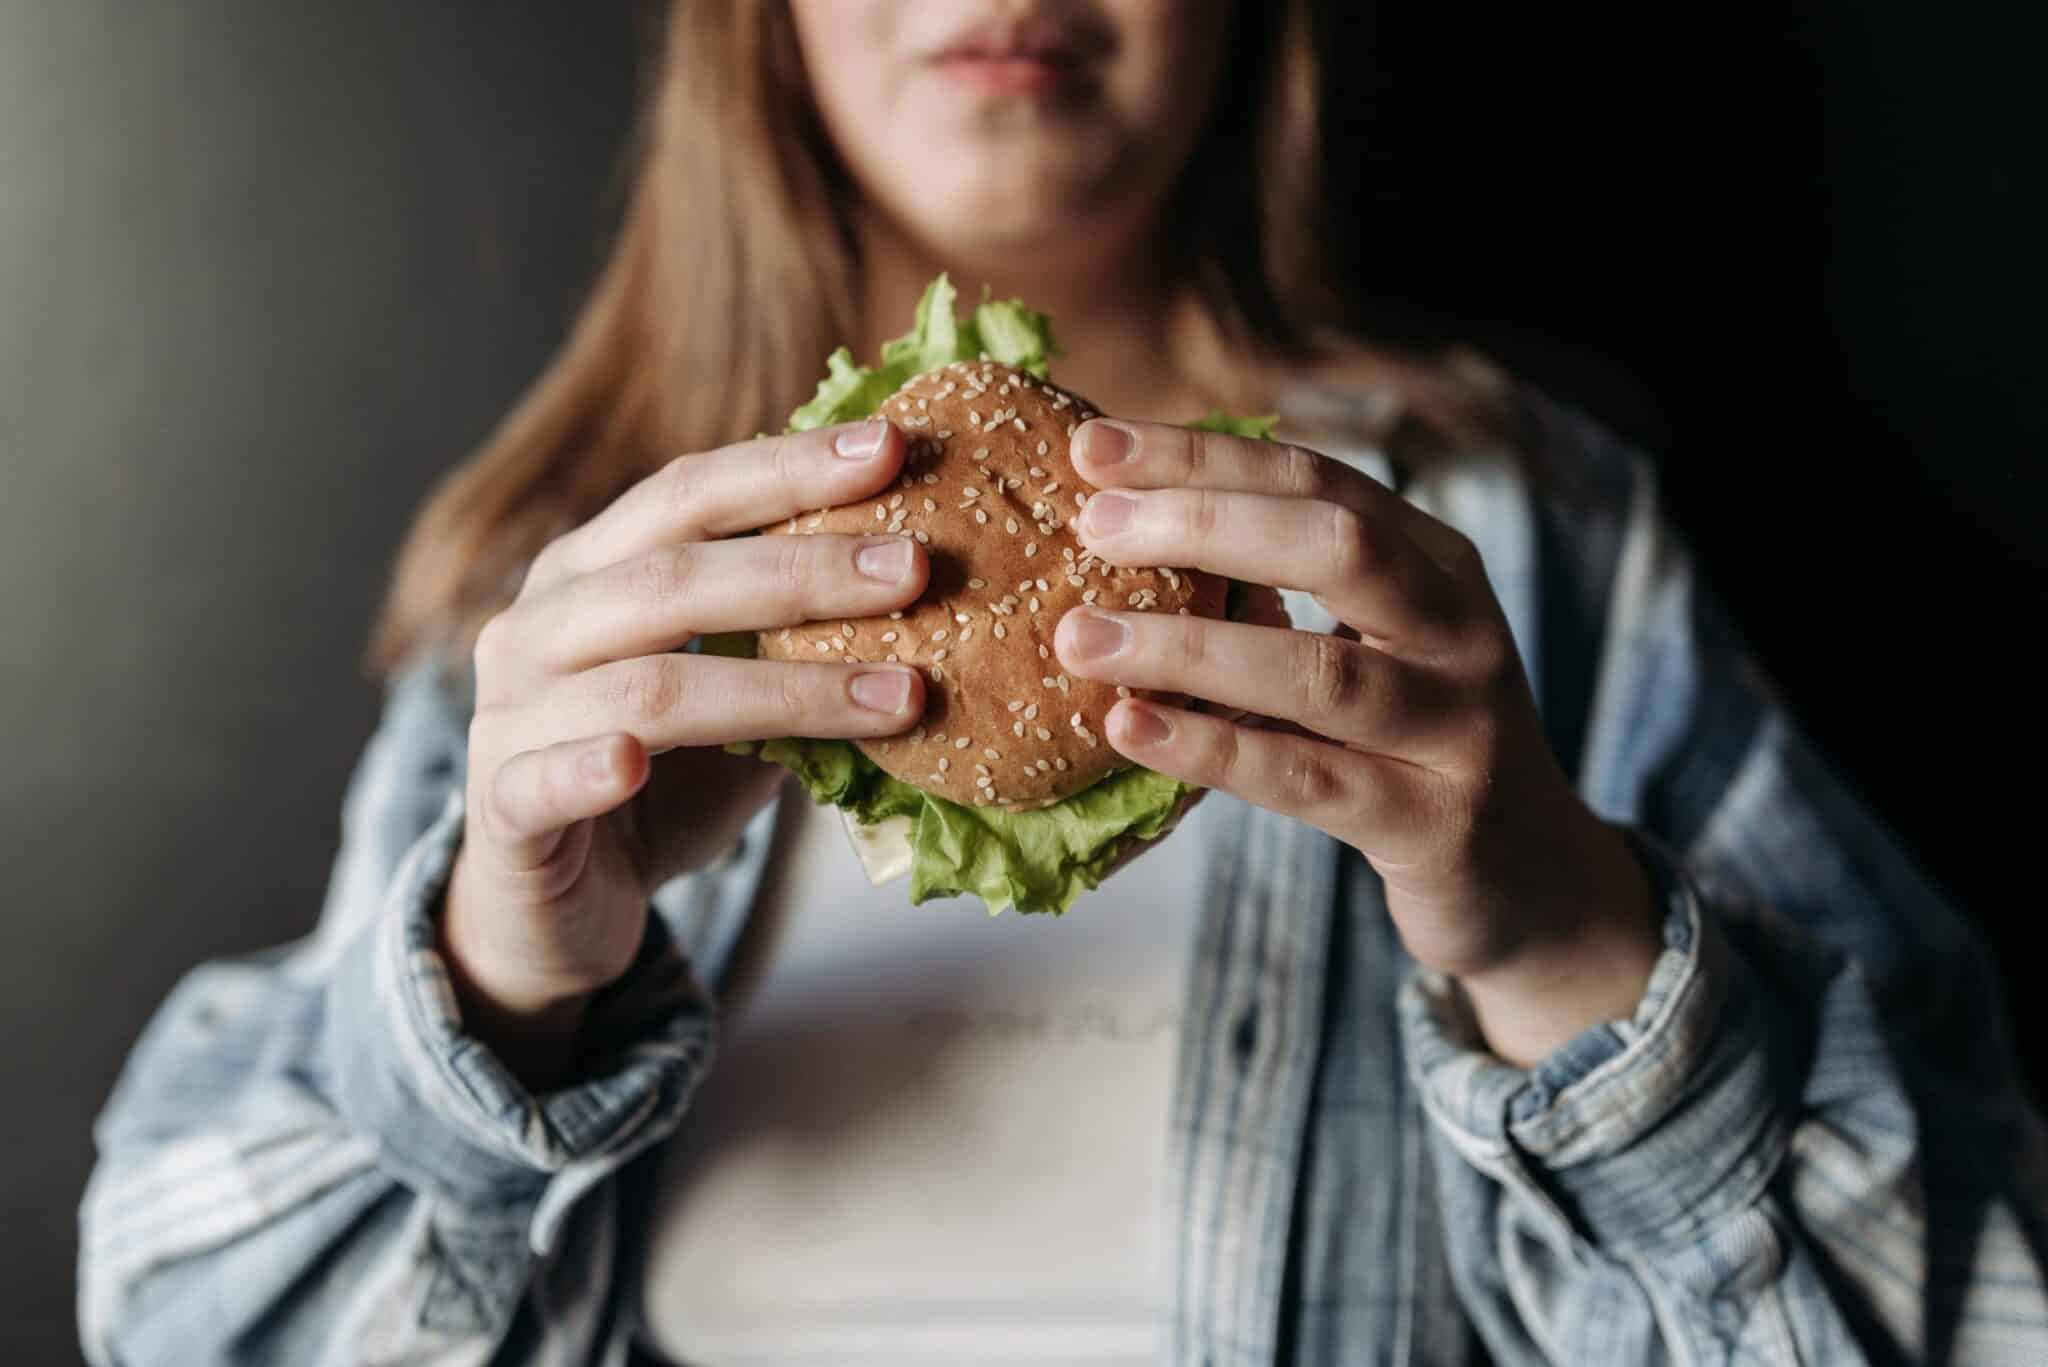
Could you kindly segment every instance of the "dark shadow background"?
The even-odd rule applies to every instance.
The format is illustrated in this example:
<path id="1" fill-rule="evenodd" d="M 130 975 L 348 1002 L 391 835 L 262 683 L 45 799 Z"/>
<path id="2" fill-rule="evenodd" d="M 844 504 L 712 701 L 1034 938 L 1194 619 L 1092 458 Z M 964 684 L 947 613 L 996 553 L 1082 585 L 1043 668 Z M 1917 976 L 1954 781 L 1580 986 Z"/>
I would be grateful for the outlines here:
<path id="1" fill-rule="evenodd" d="M 75 1361 L 70 1288 L 75 1206 L 92 1158 L 86 1130 L 128 1046 L 176 976 L 198 960 L 278 942 L 308 928 L 327 881 L 342 786 L 378 710 L 354 664 L 403 526 L 435 478 L 481 438 L 550 352 L 595 266 L 614 213 L 633 87 L 634 7 L 373 1 L 318 7 L 198 0 L 172 7 L 0 0 L 0 688 L 7 765 L 0 828 L 8 904 L 0 963 L 1 1091 L 11 1110 L 0 1208 L 0 1361 Z M 2033 855 L 2045 732 L 2030 651 L 2048 613 L 2042 267 L 2037 108 L 2027 107 L 2041 31 L 1887 0 L 1715 10 L 1686 25 L 1635 5 L 1469 16 L 1416 5 L 1346 21 L 1381 57 L 1341 84 L 1331 118 L 1363 146 L 1336 171 L 1353 267 L 1385 317 L 1468 338 L 1599 413 L 1659 456 L 1669 503 L 1719 592 L 1808 725 L 2002 950 L 2035 1077 L 2043 1077 L 2043 1010 L 2020 953 L 2042 900 Z"/>

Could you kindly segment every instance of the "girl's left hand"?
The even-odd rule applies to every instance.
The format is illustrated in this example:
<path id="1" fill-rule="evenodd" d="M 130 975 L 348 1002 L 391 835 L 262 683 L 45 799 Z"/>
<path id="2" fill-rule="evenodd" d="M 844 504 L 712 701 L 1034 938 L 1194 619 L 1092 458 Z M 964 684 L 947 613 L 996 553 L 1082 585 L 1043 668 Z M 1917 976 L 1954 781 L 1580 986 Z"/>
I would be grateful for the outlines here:
<path id="1" fill-rule="evenodd" d="M 1118 565 L 1177 565 L 1310 593 L 1345 629 L 1332 635 L 1145 612 L 1076 608 L 1062 618 L 1054 644 L 1068 671 L 1093 679 L 1191 695 L 1296 725 L 1269 729 L 1132 699 L 1107 714 L 1107 740 L 1135 762 L 1306 821 L 1360 850 L 1383 878 L 1390 913 L 1414 958 L 1459 979 L 1495 1052 L 1526 1064 L 1597 1021 L 1629 1016 L 1661 946 L 1649 880 L 1625 838 L 1585 806 L 1552 754 L 1505 617 L 1471 540 L 1350 467 L 1302 448 L 1149 423 L 1096 419 L 1081 426 L 1071 446 L 1076 469 L 1097 488 L 1073 526 L 1089 549 Z"/>

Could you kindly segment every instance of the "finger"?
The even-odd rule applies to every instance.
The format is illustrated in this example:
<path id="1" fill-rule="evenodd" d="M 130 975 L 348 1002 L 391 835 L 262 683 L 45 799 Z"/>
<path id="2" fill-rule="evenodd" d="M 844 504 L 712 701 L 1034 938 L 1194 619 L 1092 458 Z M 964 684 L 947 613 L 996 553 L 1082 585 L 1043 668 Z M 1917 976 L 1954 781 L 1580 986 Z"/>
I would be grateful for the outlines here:
<path id="1" fill-rule="evenodd" d="M 666 545 L 567 581 L 507 608 L 479 645 L 480 652 L 506 665 L 511 650 L 540 652 L 529 665 L 563 674 L 676 648 L 702 633 L 765 630 L 820 619 L 874 616 L 905 606 L 925 590 L 930 566 L 923 548 L 904 538 L 816 535 L 755 537 Z"/>
<path id="2" fill-rule="evenodd" d="M 1377 857 L 1403 862 L 1427 848 L 1434 823 L 1428 814 L 1441 809 L 1440 782 L 1431 772 L 1384 756 L 1363 755 L 1316 739 L 1250 728 L 1201 714 L 1133 699 L 1118 702 L 1105 717 L 1105 733 L 1111 745 L 1133 761 L 1184 781 L 1216 789 L 1310 824 Z"/>
<path id="3" fill-rule="evenodd" d="M 1311 450 L 1288 444 L 1148 422 L 1094 419 L 1079 425 L 1070 448 L 1077 471 L 1098 487 L 1140 488 L 1193 487 L 1333 502 L 1405 532 L 1448 568 L 1454 567 L 1464 536 L 1358 469 Z"/>
<path id="4" fill-rule="evenodd" d="M 1391 648 L 1427 658 L 1449 650 L 1457 644 L 1469 590 L 1457 583 L 1397 528 L 1379 518 L 1335 502 L 1197 488 L 1168 488 L 1148 491 L 1098 492 L 1087 501 L 1074 527 L 1087 548 L 1114 564 L 1185 566 L 1315 595 L 1337 618 Z"/>
<path id="5" fill-rule="evenodd" d="M 613 810 L 639 790 L 649 774 L 648 755 L 633 736 L 616 733 L 562 742 L 516 754 L 500 765 L 489 786 L 484 827 L 498 847 L 500 867 L 514 872 L 539 867 L 553 855 L 565 829 Z"/>
<path id="6" fill-rule="evenodd" d="M 745 441 L 709 452 L 678 457 L 627 490 L 597 516 L 551 543 L 530 569 L 521 596 L 551 587 L 562 580 L 675 543 L 711 539 L 767 526 L 806 511 L 834 506 L 871 494 L 897 476 L 908 449 L 903 433 L 881 418 L 861 422 Z"/>
<path id="7" fill-rule="evenodd" d="M 924 681 L 919 671 L 903 665 L 766 661 L 683 654 L 663 654 L 601 665 L 557 682 L 544 706 L 564 712 L 553 723 L 559 730 L 584 733 L 619 730 L 636 735 L 654 755 L 679 747 L 794 736 L 855 738 L 898 734 L 913 724 L 924 708 Z"/>
<path id="8" fill-rule="evenodd" d="M 1459 715 L 1452 686 L 1435 674 L 1359 643 L 1324 634 L 1170 615 L 1082 608 L 1069 609 L 1055 630 L 1055 649 L 1069 672 L 1084 678 L 1205 699 L 1297 723 L 1317 734 L 1382 753 L 1427 763 L 1451 753 Z"/>

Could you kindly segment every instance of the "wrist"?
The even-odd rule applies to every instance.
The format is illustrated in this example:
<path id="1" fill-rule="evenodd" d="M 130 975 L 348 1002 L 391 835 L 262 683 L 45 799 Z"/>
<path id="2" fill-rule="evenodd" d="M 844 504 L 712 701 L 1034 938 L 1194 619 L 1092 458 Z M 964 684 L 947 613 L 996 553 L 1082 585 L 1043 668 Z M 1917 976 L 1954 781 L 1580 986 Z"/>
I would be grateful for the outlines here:
<path id="1" fill-rule="evenodd" d="M 1664 943 L 1655 886 L 1639 857 L 1620 831 L 1595 818 L 1581 854 L 1566 862 L 1575 876 L 1563 896 L 1554 932 L 1524 945 L 1514 956 L 1456 977 L 1490 1050 L 1514 1067 L 1529 1067 L 1593 1025 L 1630 1018 L 1641 999 Z"/>
<path id="2" fill-rule="evenodd" d="M 537 1093 L 553 1089 L 568 1073 L 591 993 L 572 989 L 495 967 L 486 931 L 478 915 L 479 907 L 458 854 L 438 923 L 438 941 L 465 1032 L 485 1044 L 525 1087 Z"/>

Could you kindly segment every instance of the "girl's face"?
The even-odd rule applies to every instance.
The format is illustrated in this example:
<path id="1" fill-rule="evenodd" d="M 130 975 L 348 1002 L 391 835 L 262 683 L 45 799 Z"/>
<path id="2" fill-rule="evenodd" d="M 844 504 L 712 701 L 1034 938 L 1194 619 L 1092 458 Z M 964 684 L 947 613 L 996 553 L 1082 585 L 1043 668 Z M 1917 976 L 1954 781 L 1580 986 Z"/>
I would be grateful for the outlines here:
<path id="1" fill-rule="evenodd" d="M 930 251 L 1009 276 L 1021 249 L 1050 264 L 1111 244 L 1123 246 L 1153 224 L 1204 126 L 1222 66 L 1231 0 L 791 0 L 794 19 L 812 90 L 831 140 L 870 204 Z"/>

